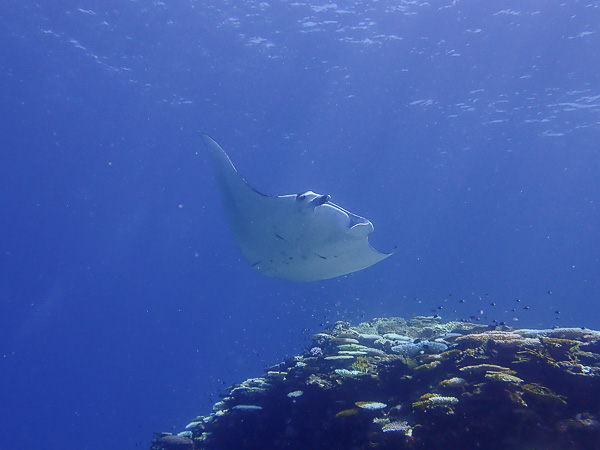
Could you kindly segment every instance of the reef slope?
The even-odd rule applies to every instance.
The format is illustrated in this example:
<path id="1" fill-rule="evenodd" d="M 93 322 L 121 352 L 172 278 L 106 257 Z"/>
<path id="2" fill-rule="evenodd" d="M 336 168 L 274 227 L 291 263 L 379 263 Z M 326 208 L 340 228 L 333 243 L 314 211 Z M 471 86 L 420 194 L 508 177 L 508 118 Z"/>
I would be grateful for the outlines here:
<path id="1" fill-rule="evenodd" d="M 560 328 L 541 330 L 490 327 L 461 322 L 443 323 L 438 317 L 417 317 L 407 320 L 400 318 L 376 319 L 353 326 L 343 321 L 314 336 L 312 345 L 303 353 L 268 369 L 265 376 L 249 379 L 228 389 L 209 415 L 197 417 L 179 434 L 157 433 L 152 443 L 152 450 L 189 449 L 415 449 L 470 448 L 503 449 L 600 449 L 600 332 L 582 328 Z"/>

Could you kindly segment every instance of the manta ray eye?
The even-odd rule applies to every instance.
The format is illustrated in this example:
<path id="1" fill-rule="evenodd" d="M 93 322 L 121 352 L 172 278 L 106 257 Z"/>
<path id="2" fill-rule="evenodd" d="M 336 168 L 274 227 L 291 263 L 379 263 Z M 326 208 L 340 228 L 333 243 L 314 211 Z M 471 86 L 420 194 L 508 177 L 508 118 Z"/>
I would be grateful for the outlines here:
<path id="1" fill-rule="evenodd" d="M 298 194 L 296 200 L 297 201 L 304 201 L 306 198 L 307 197 L 306 194 Z"/>

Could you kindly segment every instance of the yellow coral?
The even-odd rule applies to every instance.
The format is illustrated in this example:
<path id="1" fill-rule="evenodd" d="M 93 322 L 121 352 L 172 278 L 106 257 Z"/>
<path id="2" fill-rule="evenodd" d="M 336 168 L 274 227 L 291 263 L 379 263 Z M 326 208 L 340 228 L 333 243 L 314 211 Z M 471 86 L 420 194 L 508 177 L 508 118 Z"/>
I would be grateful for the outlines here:
<path id="1" fill-rule="evenodd" d="M 502 366 L 491 364 L 480 364 L 478 365 L 466 366 L 459 369 L 460 371 L 465 372 L 473 373 L 494 372 L 498 372 L 507 373 L 512 375 L 516 374 L 516 371 L 510 369 Z"/>
<path id="2" fill-rule="evenodd" d="M 414 368 L 414 371 L 425 372 L 432 370 L 441 365 L 441 361 L 433 361 L 433 362 L 425 364 L 420 365 Z"/>
<path id="3" fill-rule="evenodd" d="M 524 380 L 508 373 L 502 372 L 495 372 L 491 371 L 486 373 L 485 378 L 490 380 L 508 384 L 511 385 L 517 385 L 523 383 Z"/>
<path id="4" fill-rule="evenodd" d="M 536 383 L 530 383 L 522 386 L 524 393 L 537 400 L 541 402 L 556 405 L 562 405 L 566 404 L 566 397 L 555 393 L 550 389 L 540 384 Z"/>
<path id="5" fill-rule="evenodd" d="M 545 356 L 554 360 L 559 359 L 559 360 L 572 359 L 574 358 L 572 354 L 577 349 L 581 342 L 575 340 L 560 338 L 547 338 L 544 337 L 540 338 L 545 350 Z"/>
<path id="6" fill-rule="evenodd" d="M 458 377 L 451 377 L 453 378 L 446 379 L 440 382 L 441 386 L 450 388 L 451 387 L 458 387 L 464 385 L 466 382 L 466 380 L 462 378 Z"/>
<path id="7" fill-rule="evenodd" d="M 461 352 L 461 350 L 455 349 L 451 349 L 438 354 L 441 359 L 444 360 L 449 359 L 455 356 L 458 356 Z"/>
<path id="8" fill-rule="evenodd" d="M 367 372 L 370 366 L 366 357 L 364 356 L 358 356 L 351 366 L 352 369 L 355 370 L 363 372 Z"/>
<path id="9" fill-rule="evenodd" d="M 356 408 L 351 408 L 353 409 L 349 409 L 343 410 L 339 412 L 334 416 L 338 418 L 342 417 L 346 417 L 355 415 L 360 411 Z"/>
<path id="10" fill-rule="evenodd" d="M 479 345 L 487 343 L 490 340 L 520 340 L 524 338 L 517 334 L 511 332 L 497 331 L 486 331 L 481 333 L 474 333 L 461 336 L 457 337 L 455 341 L 458 343 L 463 343 L 467 345 L 471 345 L 474 344 Z"/>
<path id="11" fill-rule="evenodd" d="M 420 399 L 412 404 L 413 408 L 418 409 L 424 410 L 433 409 L 433 408 L 445 411 L 448 414 L 453 414 L 454 412 L 451 406 L 459 402 L 458 398 L 449 396 L 443 396 L 439 394 L 435 393 L 426 393 L 420 397 Z"/>
<path id="12" fill-rule="evenodd" d="M 566 370 L 575 364 L 579 363 L 577 356 L 580 342 L 574 340 L 559 338 L 549 338 L 541 337 L 540 340 L 543 344 L 541 348 L 526 348 L 516 353 L 516 359 L 513 363 L 528 363 L 541 364 L 562 370 Z"/>

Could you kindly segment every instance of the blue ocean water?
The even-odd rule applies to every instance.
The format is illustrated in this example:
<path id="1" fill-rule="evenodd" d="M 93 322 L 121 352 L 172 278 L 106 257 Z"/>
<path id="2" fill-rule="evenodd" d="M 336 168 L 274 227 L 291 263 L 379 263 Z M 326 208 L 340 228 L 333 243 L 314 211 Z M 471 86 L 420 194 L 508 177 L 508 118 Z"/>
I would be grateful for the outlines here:
<path id="1" fill-rule="evenodd" d="M 600 287 L 600 79 L 600 1 L 366 1 L 352 2 L 222 1 L 67 1 L 46 3 L 6 0 L 0 6 L 0 135 L 2 141 L 0 223 L 0 422 L 4 431 L 0 449 L 147 448 L 154 431 L 177 431 L 197 414 L 209 411 L 220 390 L 300 351 L 313 333 L 338 320 L 358 321 L 380 316 L 440 315 L 445 319 L 465 319 L 523 327 L 580 326 L 600 329 L 598 294 Z M 258 191 L 277 195 L 314 190 L 373 222 L 372 245 L 383 252 L 398 248 L 395 256 L 364 271 L 327 281 L 299 284 L 263 277 L 253 272 L 232 241 L 212 171 L 197 131 L 206 131 L 226 149 L 240 172 Z"/>

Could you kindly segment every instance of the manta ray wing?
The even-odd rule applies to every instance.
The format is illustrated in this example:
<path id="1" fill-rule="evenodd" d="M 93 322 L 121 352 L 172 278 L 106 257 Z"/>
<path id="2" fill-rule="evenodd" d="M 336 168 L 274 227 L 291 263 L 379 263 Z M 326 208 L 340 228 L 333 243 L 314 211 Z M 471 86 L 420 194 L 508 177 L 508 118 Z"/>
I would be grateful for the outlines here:
<path id="1" fill-rule="evenodd" d="M 299 195 L 267 196 L 252 188 L 237 171 L 225 151 L 208 135 L 202 134 L 212 162 L 223 203 L 234 239 L 238 247 L 255 270 L 263 275 L 301 282 L 329 279 L 366 268 L 390 256 L 395 252 L 381 253 L 369 245 L 368 236 L 373 230 L 373 225 L 366 219 L 351 213 L 329 201 L 329 196 L 319 195 L 310 191 Z"/>

